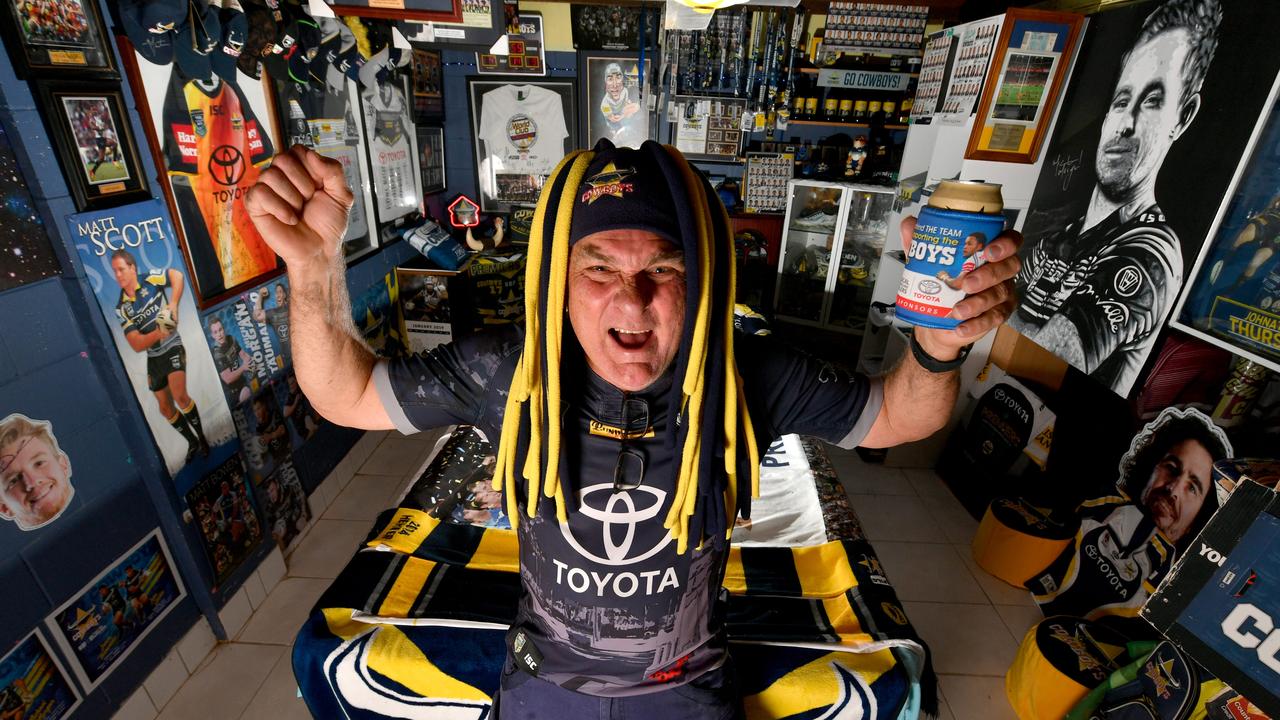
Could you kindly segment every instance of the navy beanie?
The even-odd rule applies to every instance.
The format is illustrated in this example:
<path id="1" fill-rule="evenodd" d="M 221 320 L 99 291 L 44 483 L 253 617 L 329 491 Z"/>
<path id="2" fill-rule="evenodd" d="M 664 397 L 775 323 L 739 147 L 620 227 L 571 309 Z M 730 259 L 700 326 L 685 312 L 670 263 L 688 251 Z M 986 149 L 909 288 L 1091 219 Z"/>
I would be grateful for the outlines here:
<path id="1" fill-rule="evenodd" d="M 667 152 L 658 144 L 649 140 L 638 149 L 614 147 L 607 139 L 601 139 L 594 148 L 595 156 L 586 171 L 574 201 L 570 230 L 570 244 L 575 243 L 586 236 L 606 230 L 635 229 L 650 231 L 682 247 L 681 233 L 672 191 L 654 154 Z"/>

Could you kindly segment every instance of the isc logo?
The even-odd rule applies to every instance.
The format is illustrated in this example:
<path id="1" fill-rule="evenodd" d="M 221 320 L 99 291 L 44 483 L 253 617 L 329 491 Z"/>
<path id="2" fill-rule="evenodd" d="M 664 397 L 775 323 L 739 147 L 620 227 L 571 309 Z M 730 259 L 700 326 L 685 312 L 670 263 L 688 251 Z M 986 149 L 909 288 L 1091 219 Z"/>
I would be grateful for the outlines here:
<path id="1" fill-rule="evenodd" d="M 1199 555 L 1206 558 L 1212 563 L 1220 567 L 1224 564 L 1225 558 L 1222 554 L 1201 542 Z"/>
<path id="2" fill-rule="evenodd" d="M 1221 630 L 1227 638 L 1241 647 L 1248 649 L 1256 649 L 1260 662 L 1280 676 L 1280 629 L 1276 628 L 1272 617 L 1251 603 L 1240 603 L 1221 623 Z"/>

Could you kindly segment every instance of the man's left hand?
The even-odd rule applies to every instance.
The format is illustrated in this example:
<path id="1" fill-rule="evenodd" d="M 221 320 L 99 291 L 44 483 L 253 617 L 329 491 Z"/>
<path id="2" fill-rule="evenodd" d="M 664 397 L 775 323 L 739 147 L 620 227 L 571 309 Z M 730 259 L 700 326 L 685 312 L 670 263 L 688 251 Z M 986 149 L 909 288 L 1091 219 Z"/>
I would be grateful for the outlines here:
<path id="1" fill-rule="evenodd" d="M 1022 267 L 1017 253 L 1024 240 L 1020 232 L 1006 229 L 984 248 L 986 263 L 965 275 L 960 288 L 967 294 L 953 309 L 950 317 L 963 321 L 953 330 L 918 327 L 913 332 L 924 350 L 939 361 L 949 361 L 958 357 L 962 348 L 975 342 L 1007 320 L 1016 308 L 1017 298 L 1013 279 Z M 903 218 L 900 229 L 904 250 L 910 251 L 911 240 L 916 224 L 916 217 Z"/>

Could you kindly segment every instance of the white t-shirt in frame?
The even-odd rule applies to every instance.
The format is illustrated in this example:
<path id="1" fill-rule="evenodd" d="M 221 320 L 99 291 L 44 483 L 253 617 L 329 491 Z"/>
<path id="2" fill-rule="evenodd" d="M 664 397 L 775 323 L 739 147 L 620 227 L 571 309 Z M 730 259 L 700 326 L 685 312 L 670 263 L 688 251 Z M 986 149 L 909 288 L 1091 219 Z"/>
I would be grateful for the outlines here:
<path id="1" fill-rule="evenodd" d="M 483 94 L 479 136 L 484 142 L 494 174 L 524 174 L 545 176 L 551 173 L 557 163 L 565 154 L 563 141 L 568 135 L 561 96 L 555 91 L 531 85 L 505 85 Z"/>

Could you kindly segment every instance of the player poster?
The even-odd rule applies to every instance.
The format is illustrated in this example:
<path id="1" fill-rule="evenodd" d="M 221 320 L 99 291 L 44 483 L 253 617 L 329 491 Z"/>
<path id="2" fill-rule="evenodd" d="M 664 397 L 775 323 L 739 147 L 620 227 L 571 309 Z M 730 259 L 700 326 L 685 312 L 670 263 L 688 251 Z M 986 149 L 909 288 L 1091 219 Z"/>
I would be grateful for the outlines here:
<path id="1" fill-rule="evenodd" d="M 1193 258 L 1197 255 L 1264 107 L 1280 62 L 1280 45 L 1256 43 L 1257 29 L 1280 23 L 1280 4 L 1233 0 L 1160 0 L 1097 13 L 1089 24 L 1023 228 L 1022 270 L 1016 281 L 1022 300 L 1009 325 L 1123 397 L 1128 395 L 1173 307 Z"/>
<path id="2" fill-rule="evenodd" d="M 66 219 L 86 276 L 114 338 L 126 372 L 179 494 L 184 494 L 198 478 L 236 450 L 235 434 L 214 362 L 205 343 L 193 293 L 174 233 L 162 204 L 155 200 L 108 210 L 71 215 Z"/>
<path id="3" fill-rule="evenodd" d="M 1204 339 L 1269 366 L 1273 370 L 1280 370 L 1280 165 L 1275 161 L 1280 152 L 1280 107 L 1274 104 L 1266 125 L 1247 163 L 1243 162 L 1232 195 L 1191 273 L 1189 285 L 1174 316 L 1175 325 Z"/>
<path id="4" fill-rule="evenodd" d="M 214 570 L 215 582 L 219 585 L 228 578 L 258 544 L 262 537 L 262 530 L 239 457 L 233 456 L 199 482 L 188 492 L 186 499 L 198 525 L 207 555 Z"/>
<path id="5" fill-rule="evenodd" d="M 251 395 L 263 388 L 288 365 L 288 285 L 281 280 L 251 291 L 207 313 L 203 321 L 209 344 L 228 404 L 233 408 L 247 401 Z"/>
<path id="6" fill-rule="evenodd" d="M 156 528 L 45 620 L 59 647 L 73 660 L 72 667 L 84 688 L 92 691 L 169 612 L 186 595 L 160 531 Z"/>
<path id="7" fill-rule="evenodd" d="M 452 340 L 452 317 L 448 286 L 449 275 L 403 268 L 397 268 L 397 280 L 401 295 L 401 304 L 410 352 L 415 353 L 425 352 Z"/>
<path id="8" fill-rule="evenodd" d="M 600 138 L 607 138 L 616 146 L 638 148 L 649 136 L 649 114 L 644 107 L 641 66 L 645 67 L 643 76 L 648 78 L 651 68 L 648 59 L 642 64 L 636 57 L 584 55 L 586 67 L 585 97 L 583 103 L 588 135 L 585 145 L 591 148 Z"/>
<path id="9" fill-rule="evenodd" d="M 263 86 L 257 83 L 234 84 L 212 74 L 209 80 L 190 80 L 172 65 L 158 65 L 136 55 L 141 82 L 134 90 L 143 94 L 151 111 L 152 125 L 162 146 L 162 166 L 167 169 L 186 251 L 194 271 L 193 286 L 202 307 L 223 294 L 277 270 L 277 258 L 255 229 L 244 206 L 244 197 L 275 152 L 271 138 L 276 137 Z"/>
<path id="10" fill-rule="evenodd" d="M 280 408 L 289 431 L 290 443 L 295 451 L 300 449 L 315 433 L 320 426 L 321 418 L 301 390 L 292 368 L 286 370 L 282 377 L 272 384 Z"/>
<path id="11" fill-rule="evenodd" d="M 69 676 L 48 647 L 41 633 L 36 629 L 0 659 L 0 717 L 17 719 L 38 718 L 45 720 L 58 720 L 70 716 L 81 700 Z"/>
<path id="12" fill-rule="evenodd" d="M 622 7 L 615 5 L 581 5 L 575 4 L 570 6 L 573 46 L 579 50 L 638 50 L 642 47 L 653 47 L 655 43 L 654 34 L 662 20 L 658 15 L 640 7 Z M 644 42 L 640 41 L 643 24 Z"/>
<path id="13" fill-rule="evenodd" d="M 5 272 L 0 272 L 0 291 L 59 274 L 60 266 L 25 181 L 20 172 L 5 129 L 0 125 L 0 257 L 4 257 Z"/>
<path id="14" fill-rule="evenodd" d="M 282 465 L 264 481 L 258 485 L 258 494 L 263 504 L 269 528 L 274 539 L 282 550 L 287 549 L 292 542 L 305 527 L 311 516 L 305 493 L 292 463 L 287 462 Z"/>
<path id="15" fill-rule="evenodd" d="M 292 445 L 288 427 L 279 406 L 273 384 L 267 383 L 256 391 L 249 400 L 232 409 L 232 413 L 241 442 L 245 463 L 255 483 L 259 483 L 277 467 L 290 459 Z"/>

